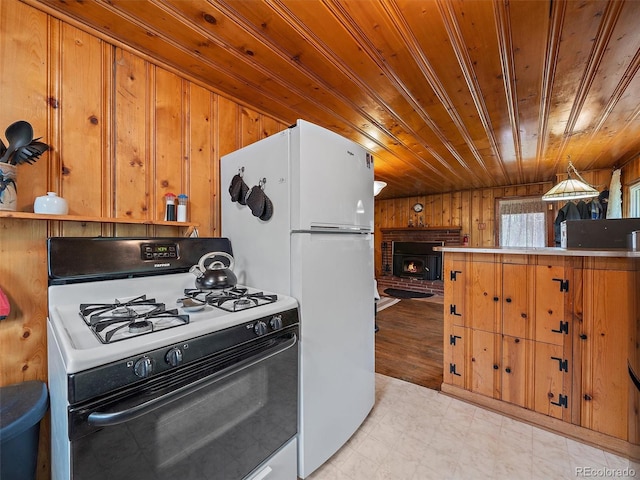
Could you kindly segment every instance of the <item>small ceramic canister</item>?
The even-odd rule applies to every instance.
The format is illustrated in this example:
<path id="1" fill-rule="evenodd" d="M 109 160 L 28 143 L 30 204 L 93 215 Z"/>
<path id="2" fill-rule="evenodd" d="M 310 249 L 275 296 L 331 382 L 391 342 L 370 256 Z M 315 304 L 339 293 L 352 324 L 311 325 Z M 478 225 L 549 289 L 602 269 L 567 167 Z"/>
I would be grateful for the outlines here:
<path id="1" fill-rule="evenodd" d="M 68 202 L 60 196 L 59 198 L 55 192 L 47 192 L 47 196 L 40 196 L 35 199 L 34 204 L 34 212 L 41 214 L 49 214 L 64 215 L 68 213 Z"/>

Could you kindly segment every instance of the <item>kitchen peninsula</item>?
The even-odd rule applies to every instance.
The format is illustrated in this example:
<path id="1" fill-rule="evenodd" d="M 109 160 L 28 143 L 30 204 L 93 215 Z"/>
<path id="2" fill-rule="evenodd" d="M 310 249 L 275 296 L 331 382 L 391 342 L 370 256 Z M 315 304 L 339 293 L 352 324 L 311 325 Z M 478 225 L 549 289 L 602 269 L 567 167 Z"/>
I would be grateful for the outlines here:
<path id="1" fill-rule="evenodd" d="M 487 248 L 441 247 L 444 257 L 444 369 L 443 392 L 576 439 L 616 452 L 636 461 L 640 459 L 640 392 L 637 387 L 640 368 L 640 252 L 617 249 L 607 250 L 544 248 Z"/>

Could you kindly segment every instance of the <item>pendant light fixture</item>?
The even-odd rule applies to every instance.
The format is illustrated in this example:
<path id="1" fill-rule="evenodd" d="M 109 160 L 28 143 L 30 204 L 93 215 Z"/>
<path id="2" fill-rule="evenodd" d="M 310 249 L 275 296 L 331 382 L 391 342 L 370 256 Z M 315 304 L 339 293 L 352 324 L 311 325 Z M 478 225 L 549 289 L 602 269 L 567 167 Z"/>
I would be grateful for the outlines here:
<path id="1" fill-rule="evenodd" d="M 542 196 L 542 201 L 557 201 L 579 199 L 597 197 L 600 192 L 590 185 L 582 178 L 573 165 L 570 160 L 567 168 L 568 178 L 560 182 Z M 578 179 L 571 178 L 573 172 Z"/>

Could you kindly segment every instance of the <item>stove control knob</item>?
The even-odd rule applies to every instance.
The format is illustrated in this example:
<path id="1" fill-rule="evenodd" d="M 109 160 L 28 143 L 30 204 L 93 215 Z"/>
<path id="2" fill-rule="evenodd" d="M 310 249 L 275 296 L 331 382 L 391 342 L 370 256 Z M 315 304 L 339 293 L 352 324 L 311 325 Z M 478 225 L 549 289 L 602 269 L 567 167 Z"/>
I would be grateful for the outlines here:
<path id="1" fill-rule="evenodd" d="M 168 351 L 165 356 L 165 360 L 170 366 L 175 367 L 179 366 L 183 360 L 183 353 L 181 349 L 177 347 L 174 347 Z"/>
<path id="2" fill-rule="evenodd" d="M 254 331 L 256 335 L 261 336 L 267 333 L 267 324 L 263 321 L 257 321 L 254 327 Z"/>
<path id="3" fill-rule="evenodd" d="M 137 360 L 134 365 L 134 372 L 138 377 L 145 378 L 149 377 L 153 372 L 153 360 L 149 357 L 145 356 Z"/>
<path id="4" fill-rule="evenodd" d="M 282 328 L 283 324 L 281 315 L 276 315 L 272 317 L 270 321 L 270 325 L 273 330 L 278 330 Z"/>

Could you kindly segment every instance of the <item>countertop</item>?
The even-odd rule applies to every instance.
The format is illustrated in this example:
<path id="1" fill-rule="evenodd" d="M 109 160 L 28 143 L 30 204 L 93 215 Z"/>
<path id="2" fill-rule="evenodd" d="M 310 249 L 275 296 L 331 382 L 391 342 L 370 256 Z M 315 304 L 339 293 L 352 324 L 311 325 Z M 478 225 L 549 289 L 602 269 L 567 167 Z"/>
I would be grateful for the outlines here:
<path id="1" fill-rule="evenodd" d="M 559 256 L 596 257 L 617 257 L 640 258 L 640 251 L 633 251 L 625 249 L 591 249 L 548 247 L 541 248 L 529 247 L 473 247 L 451 246 L 444 246 L 440 247 L 434 247 L 434 250 L 444 252 L 473 253 L 504 254 L 536 255 Z"/>

